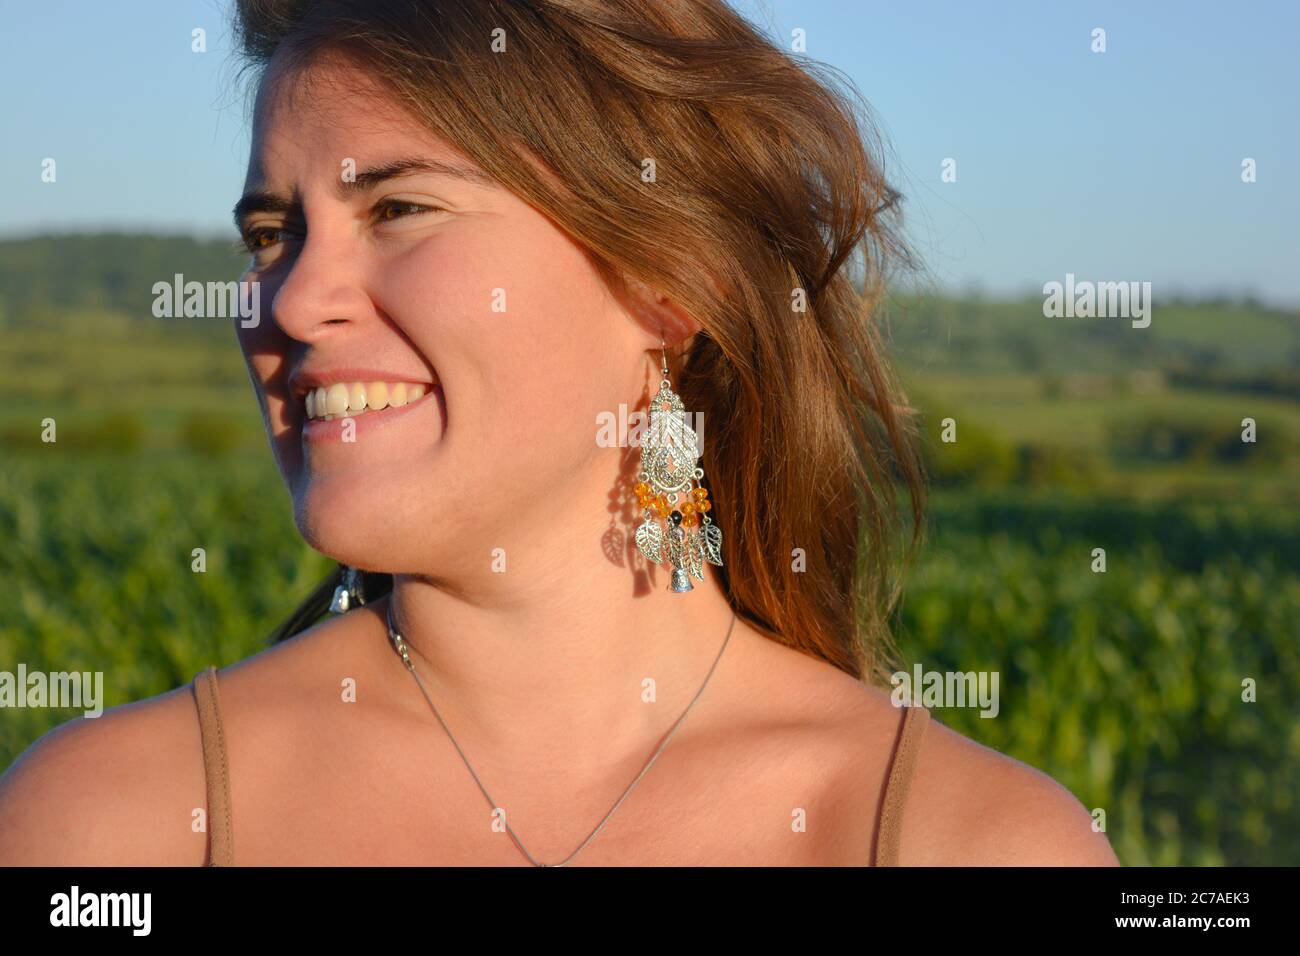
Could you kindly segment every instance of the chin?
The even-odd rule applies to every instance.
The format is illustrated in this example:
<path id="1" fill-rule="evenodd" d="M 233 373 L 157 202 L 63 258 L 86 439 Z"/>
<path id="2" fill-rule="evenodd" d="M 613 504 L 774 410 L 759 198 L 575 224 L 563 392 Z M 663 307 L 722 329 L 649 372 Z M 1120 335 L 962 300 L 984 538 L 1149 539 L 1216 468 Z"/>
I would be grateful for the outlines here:
<path id="1" fill-rule="evenodd" d="M 294 516 L 296 525 L 304 541 L 314 550 L 336 561 L 365 570 L 390 573 L 399 569 L 402 562 L 400 544 L 411 539 L 410 530 L 415 524 L 414 520 L 392 504 L 393 499 L 359 475 L 328 477 L 315 476 L 304 480 L 302 490 L 294 494 Z M 427 547 L 427 538 L 421 538 L 420 545 Z"/>

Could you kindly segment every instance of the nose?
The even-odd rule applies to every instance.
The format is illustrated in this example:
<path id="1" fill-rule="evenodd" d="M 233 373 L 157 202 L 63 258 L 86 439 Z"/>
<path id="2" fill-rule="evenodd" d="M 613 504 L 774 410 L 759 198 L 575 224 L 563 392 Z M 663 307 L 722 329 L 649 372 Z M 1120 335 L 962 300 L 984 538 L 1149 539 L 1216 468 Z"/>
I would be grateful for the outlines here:
<path id="1" fill-rule="evenodd" d="M 346 234 L 333 235 L 322 228 L 304 238 L 287 273 L 275 291 L 271 306 L 272 321 L 287 335 L 299 341 L 313 343 L 375 315 L 374 305 L 365 290 L 358 250 L 349 247 Z"/>

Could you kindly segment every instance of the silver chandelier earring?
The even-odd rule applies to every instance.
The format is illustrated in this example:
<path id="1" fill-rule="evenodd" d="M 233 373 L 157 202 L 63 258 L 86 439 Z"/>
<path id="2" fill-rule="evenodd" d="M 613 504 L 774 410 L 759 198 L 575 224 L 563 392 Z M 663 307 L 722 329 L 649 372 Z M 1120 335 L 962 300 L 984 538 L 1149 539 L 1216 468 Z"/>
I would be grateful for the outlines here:
<path id="1" fill-rule="evenodd" d="M 692 590 L 691 577 L 702 580 L 704 562 L 722 566 L 722 534 L 708 514 L 712 507 L 707 490 L 700 482 L 704 474 L 697 464 L 699 456 L 697 433 L 686 423 L 683 402 L 671 388 L 665 343 L 661 339 L 662 377 L 658 391 L 650 403 L 649 424 L 641 440 L 641 462 L 635 489 L 644 519 L 634 535 L 638 549 L 651 563 L 662 564 L 666 553 L 672 569 L 669 590 L 680 593 Z"/>
<path id="2" fill-rule="evenodd" d="M 343 565 L 343 580 L 335 589 L 329 609 L 331 613 L 341 614 L 346 612 L 353 607 L 365 604 L 362 575 L 360 570 L 351 566 Z"/>

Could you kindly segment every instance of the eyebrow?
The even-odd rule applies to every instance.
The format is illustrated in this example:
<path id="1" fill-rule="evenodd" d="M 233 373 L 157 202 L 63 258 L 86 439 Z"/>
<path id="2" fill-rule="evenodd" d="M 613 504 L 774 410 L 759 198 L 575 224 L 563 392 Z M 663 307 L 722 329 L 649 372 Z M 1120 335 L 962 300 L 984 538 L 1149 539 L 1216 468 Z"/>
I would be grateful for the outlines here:
<path id="1" fill-rule="evenodd" d="M 353 180 L 339 180 L 335 190 L 341 198 L 368 191 L 388 180 L 413 174 L 435 174 L 481 186 L 496 186 L 495 180 L 486 173 L 476 168 L 423 158 L 401 158 L 355 173 Z M 270 212 L 301 216 L 302 204 L 299 198 L 290 199 L 265 190 L 254 190 L 247 193 L 235 204 L 232 213 L 236 226 L 240 225 L 245 218 L 255 212 Z"/>

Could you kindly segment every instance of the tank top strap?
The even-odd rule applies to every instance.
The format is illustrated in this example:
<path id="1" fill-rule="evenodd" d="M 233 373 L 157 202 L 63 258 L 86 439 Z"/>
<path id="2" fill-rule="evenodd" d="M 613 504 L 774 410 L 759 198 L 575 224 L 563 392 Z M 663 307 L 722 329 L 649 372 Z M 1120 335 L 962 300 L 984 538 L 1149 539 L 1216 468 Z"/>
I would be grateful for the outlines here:
<path id="1" fill-rule="evenodd" d="M 229 866 L 233 864 L 233 841 L 231 787 L 225 735 L 220 710 L 216 668 L 211 666 L 196 675 L 193 681 L 193 691 L 199 720 L 207 796 L 207 824 L 210 866 Z"/>
<path id="2" fill-rule="evenodd" d="M 913 777 L 924 733 L 930 718 L 928 710 L 919 705 L 903 706 L 900 728 L 882 799 L 877 832 L 874 866 L 898 866 L 898 861 L 902 820 L 909 788 Z"/>

